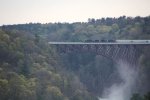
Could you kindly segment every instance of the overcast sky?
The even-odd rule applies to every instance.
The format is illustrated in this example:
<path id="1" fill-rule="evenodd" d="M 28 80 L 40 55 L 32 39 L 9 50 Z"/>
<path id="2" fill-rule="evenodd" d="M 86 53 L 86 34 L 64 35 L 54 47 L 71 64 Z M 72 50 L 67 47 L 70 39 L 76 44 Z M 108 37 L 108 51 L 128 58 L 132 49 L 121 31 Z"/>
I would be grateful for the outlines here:
<path id="1" fill-rule="evenodd" d="M 93 18 L 112 17 L 116 17 L 124 15 L 133 17 L 136 16 L 149 16 L 150 14 L 150 0 L 0 0 L 0 25 L 7 24 L 17 24 L 21 23 L 38 22 L 44 23 L 53 22 L 70 22 L 83 21 L 87 21 L 88 18 Z"/>

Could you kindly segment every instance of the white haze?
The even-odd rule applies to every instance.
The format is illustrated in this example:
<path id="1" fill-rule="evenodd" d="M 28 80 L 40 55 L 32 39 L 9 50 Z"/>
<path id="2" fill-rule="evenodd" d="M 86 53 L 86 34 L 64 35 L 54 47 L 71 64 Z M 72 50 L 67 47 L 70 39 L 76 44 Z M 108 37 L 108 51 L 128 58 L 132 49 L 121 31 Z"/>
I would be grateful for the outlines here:
<path id="1" fill-rule="evenodd" d="M 129 100 L 131 96 L 132 92 L 135 82 L 137 75 L 137 71 L 133 68 L 135 68 L 134 66 L 130 66 L 130 65 L 122 61 L 119 61 L 118 64 L 117 69 L 121 79 L 122 79 L 123 82 L 119 84 L 114 84 L 109 88 L 104 91 L 104 98 L 99 98 L 99 100 Z"/>

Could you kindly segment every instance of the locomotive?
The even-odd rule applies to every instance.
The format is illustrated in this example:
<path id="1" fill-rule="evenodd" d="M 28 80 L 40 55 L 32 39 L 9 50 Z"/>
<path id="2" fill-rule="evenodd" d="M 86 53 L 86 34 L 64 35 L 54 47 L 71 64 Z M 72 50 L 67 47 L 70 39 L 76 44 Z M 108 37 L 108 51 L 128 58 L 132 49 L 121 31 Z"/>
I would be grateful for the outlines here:
<path id="1" fill-rule="evenodd" d="M 107 40 L 104 39 L 100 40 L 85 40 L 85 42 L 116 42 L 116 40 Z"/>

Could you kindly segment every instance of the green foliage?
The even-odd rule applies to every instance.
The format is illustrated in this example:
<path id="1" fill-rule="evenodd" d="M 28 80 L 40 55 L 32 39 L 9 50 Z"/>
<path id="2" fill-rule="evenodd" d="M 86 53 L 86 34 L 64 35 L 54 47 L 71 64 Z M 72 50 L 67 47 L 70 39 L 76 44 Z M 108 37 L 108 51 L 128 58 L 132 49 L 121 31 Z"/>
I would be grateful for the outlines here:
<path id="1" fill-rule="evenodd" d="M 104 87 L 108 87 L 114 82 L 119 82 L 120 80 L 117 74 L 114 70 L 116 70 L 113 62 L 103 57 L 92 54 L 88 52 L 82 52 L 82 54 L 77 53 L 73 53 L 61 55 L 56 51 L 54 47 L 49 45 L 47 41 L 84 41 L 90 39 L 96 40 L 105 39 L 150 39 L 150 17 L 140 17 L 138 16 L 134 18 L 124 16 L 120 16 L 122 17 L 116 18 L 88 19 L 89 22 L 81 22 L 69 24 L 70 23 L 50 23 L 46 24 L 34 23 L 15 25 L 0 26 L 0 99 L 3 100 L 97 100 L 97 96 L 102 94 Z M 150 84 L 150 65 L 149 58 L 150 60 L 149 46 L 142 49 L 144 53 L 143 53 L 139 59 L 140 65 L 140 75 L 137 84 L 139 90 L 144 91 L 149 91 L 150 89 L 149 82 Z M 140 100 L 141 98 L 145 100 L 149 100 L 149 94 L 142 96 L 136 94 L 132 96 L 132 100 Z"/>
<path id="2" fill-rule="evenodd" d="M 64 99 L 63 95 L 58 87 L 52 86 L 48 86 L 46 90 L 46 94 L 44 96 L 45 100 L 65 100 L 65 97 Z"/>
<path id="3" fill-rule="evenodd" d="M 69 24 L 70 23 L 46 23 L 48 24 L 32 23 L 28 24 L 14 25 L 2 26 L 2 29 L 7 30 L 15 30 L 24 31 L 31 34 L 35 35 L 35 41 L 39 42 L 39 37 L 46 39 L 49 41 L 83 41 L 89 39 L 148 39 L 150 38 L 149 33 L 150 35 L 150 26 L 149 21 L 150 23 L 150 17 L 140 17 L 138 16 L 134 18 L 130 17 L 122 16 L 118 18 L 107 18 L 95 19 L 91 19 L 87 20 L 90 22 L 81 22 Z M 2 37 L 8 39 L 10 38 L 6 36 L 5 36 Z"/>
<path id="4" fill-rule="evenodd" d="M 137 93 L 132 95 L 131 99 L 129 100 L 150 100 L 150 92 L 146 93 L 145 95 L 141 96 L 141 95 Z"/>
<path id="5" fill-rule="evenodd" d="M 39 36 L 16 30 L 8 31 L 4 30 L 0 30 L 0 99 L 3 100 L 70 100 L 73 96 L 76 98 L 74 95 L 76 90 L 85 91 L 87 90 L 80 87 L 82 87 L 79 80 L 75 82 L 74 77 L 76 76 L 71 76 L 65 72 L 64 68 L 60 67 L 62 66 L 58 58 L 59 57 L 56 52 L 54 48 L 49 45 L 44 39 Z M 83 99 L 87 98 L 87 96 L 91 93 L 85 92 L 81 93 L 86 96 L 83 97 Z M 96 98 L 96 96 L 94 100 L 98 100 Z"/>
<path id="6" fill-rule="evenodd" d="M 131 100 L 143 100 L 143 98 L 139 95 L 141 94 L 133 94 L 133 97 L 132 95 Z"/>
<path id="7" fill-rule="evenodd" d="M 148 93 L 144 95 L 144 100 L 150 100 L 150 92 L 148 92 Z"/>

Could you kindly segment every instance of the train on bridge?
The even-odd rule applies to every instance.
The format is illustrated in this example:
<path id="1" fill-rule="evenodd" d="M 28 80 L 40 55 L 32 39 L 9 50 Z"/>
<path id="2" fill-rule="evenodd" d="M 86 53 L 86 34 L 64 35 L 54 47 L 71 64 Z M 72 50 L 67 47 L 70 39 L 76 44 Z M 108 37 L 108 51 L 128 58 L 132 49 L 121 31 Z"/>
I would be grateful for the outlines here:
<path id="1" fill-rule="evenodd" d="M 137 45 L 142 44 L 140 45 L 145 44 L 146 44 L 150 45 L 150 40 L 86 40 L 82 42 L 53 42 L 55 41 L 51 42 L 47 42 L 50 44 L 58 44 L 56 45 L 61 44 L 69 44 L 67 45 L 76 44 L 107 44 L 105 45 L 109 44 L 113 44 L 111 45 L 118 44 L 139 44 Z"/>

